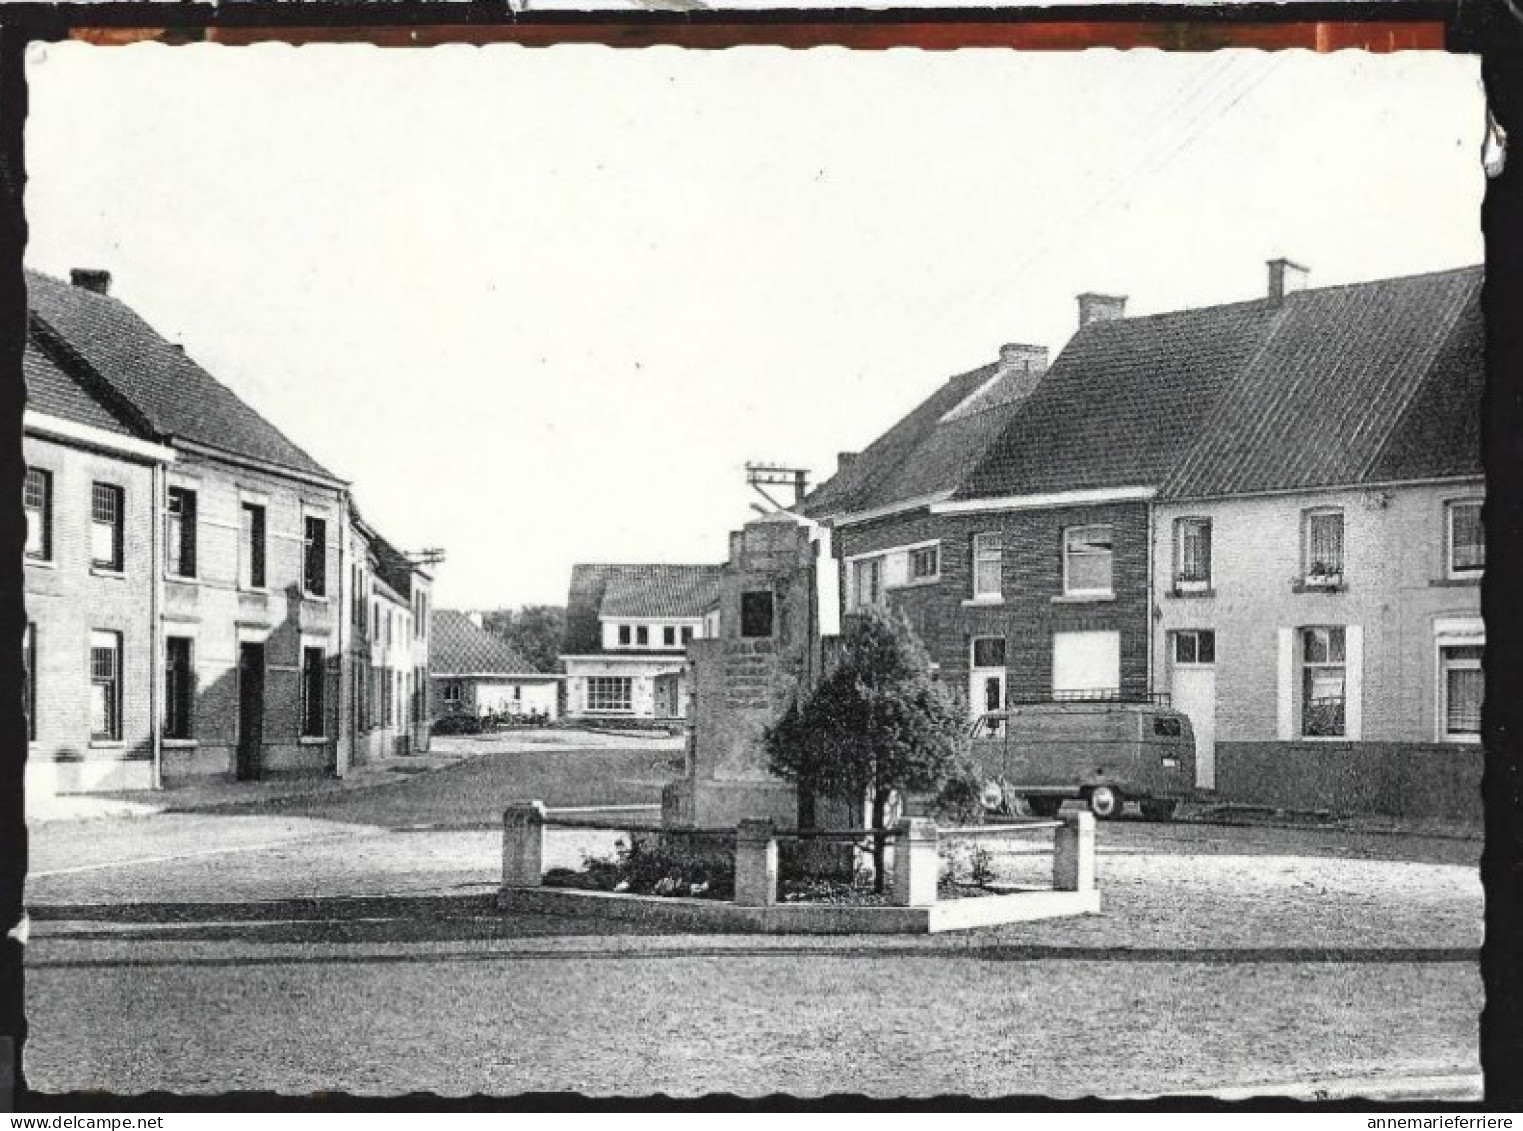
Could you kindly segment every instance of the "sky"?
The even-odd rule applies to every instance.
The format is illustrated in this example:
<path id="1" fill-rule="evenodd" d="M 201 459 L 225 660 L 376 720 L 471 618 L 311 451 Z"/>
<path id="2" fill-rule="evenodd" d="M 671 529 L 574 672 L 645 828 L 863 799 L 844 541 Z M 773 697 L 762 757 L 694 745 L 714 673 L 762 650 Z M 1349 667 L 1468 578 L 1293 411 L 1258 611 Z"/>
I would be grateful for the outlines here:
<path id="1" fill-rule="evenodd" d="M 110 269 L 116 294 L 353 487 L 366 518 L 402 549 L 443 548 L 435 604 L 472 609 L 563 602 L 575 561 L 722 561 L 728 532 L 753 516 L 743 465 L 750 459 L 810 468 L 816 483 L 952 376 L 994 361 L 1002 342 L 1042 343 L 1056 355 L 1076 327 L 1078 292 L 1126 294 L 1129 315 L 1249 299 L 1264 293 L 1266 260 L 1283 254 L 1310 267 L 1313 287 L 1480 263 L 1484 103 L 1475 59 L 1431 53 L 889 52 L 488 47 L 95 47 L 71 43 L 32 47 L 27 134 L 29 266 L 64 277 L 76 265 Z"/>

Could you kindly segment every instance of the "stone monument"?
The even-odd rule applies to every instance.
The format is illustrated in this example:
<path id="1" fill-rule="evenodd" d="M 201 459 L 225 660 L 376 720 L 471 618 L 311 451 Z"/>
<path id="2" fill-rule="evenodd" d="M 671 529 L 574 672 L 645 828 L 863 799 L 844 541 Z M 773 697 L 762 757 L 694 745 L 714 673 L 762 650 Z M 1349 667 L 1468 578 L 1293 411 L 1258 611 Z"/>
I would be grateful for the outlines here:
<path id="1" fill-rule="evenodd" d="M 780 716 L 794 696 L 810 688 L 821 672 L 823 637 L 838 634 L 838 590 L 826 529 L 785 511 L 754 520 L 730 535 L 730 553 L 719 582 L 717 635 L 692 641 L 687 649 L 691 673 L 690 731 L 684 777 L 670 784 L 663 793 L 663 825 L 668 828 L 733 828 L 743 819 L 770 819 L 780 830 L 799 827 L 799 799 L 794 786 L 769 773 L 763 731 Z"/>

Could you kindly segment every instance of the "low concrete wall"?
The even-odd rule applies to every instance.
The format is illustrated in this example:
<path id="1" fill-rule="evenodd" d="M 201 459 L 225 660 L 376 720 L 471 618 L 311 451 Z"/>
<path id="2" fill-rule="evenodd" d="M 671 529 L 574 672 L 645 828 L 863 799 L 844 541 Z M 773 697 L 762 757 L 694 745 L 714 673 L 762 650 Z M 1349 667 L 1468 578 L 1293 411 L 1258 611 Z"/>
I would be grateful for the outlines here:
<path id="1" fill-rule="evenodd" d="M 543 914 L 591 916 L 717 932 L 827 934 L 929 933 L 1056 917 L 1099 913 L 1099 891 L 1038 891 L 952 900 L 918 907 L 780 904 L 768 906 L 742 906 L 726 901 L 620 894 L 584 890 L 535 887 L 504 887 L 496 898 L 499 910 Z"/>
<path id="2" fill-rule="evenodd" d="M 1325 810 L 1344 815 L 1366 814 L 1454 821 L 1482 820 L 1480 789 L 1484 754 L 1479 746 L 1361 742 L 1351 743 L 1219 743 L 1216 753 L 1216 793 L 1219 801 L 1295 810 Z"/>

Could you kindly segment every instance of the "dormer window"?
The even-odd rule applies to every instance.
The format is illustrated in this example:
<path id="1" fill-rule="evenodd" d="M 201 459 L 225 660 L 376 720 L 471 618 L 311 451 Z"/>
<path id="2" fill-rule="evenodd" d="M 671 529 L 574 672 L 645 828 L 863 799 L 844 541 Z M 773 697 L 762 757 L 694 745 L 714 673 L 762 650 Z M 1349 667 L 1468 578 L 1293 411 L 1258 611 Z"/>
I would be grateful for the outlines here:
<path id="1" fill-rule="evenodd" d="M 676 626 L 667 625 L 663 627 L 663 646 L 668 648 L 675 647 L 677 642 L 677 631 Z"/>
<path id="2" fill-rule="evenodd" d="M 645 647 L 649 645 L 649 626 L 641 625 L 636 627 L 635 634 L 637 646 Z"/>
<path id="3" fill-rule="evenodd" d="M 621 646 L 629 646 L 632 641 L 632 629 L 630 625 L 624 624 L 618 626 L 618 641 Z"/>

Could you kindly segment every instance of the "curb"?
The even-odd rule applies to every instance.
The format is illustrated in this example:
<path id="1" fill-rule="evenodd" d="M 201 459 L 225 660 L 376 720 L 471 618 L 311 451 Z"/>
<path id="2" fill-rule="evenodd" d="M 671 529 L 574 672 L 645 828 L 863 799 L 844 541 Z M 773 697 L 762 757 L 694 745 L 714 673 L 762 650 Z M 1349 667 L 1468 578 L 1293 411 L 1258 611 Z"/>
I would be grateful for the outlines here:
<path id="1" fill-rule="evenodd" d="M 1273 828 L 1297 831 L 1328 831 L 1362 835 L 1397 836 L 1463 841 L 1483 841 L 1485 832 L 1479 826 L 1473 830 L 1460 827 L 1436 828 L 1432 829 L 1406 828 L 1384 824 L 1376 825 L 1362 825 L 1357 818 L 1300 819 L 1290 811 L 1260 818 L 1207 813 L 1183 814 L 1175 818 L 1175 823 L 1224 827 Z"/>

